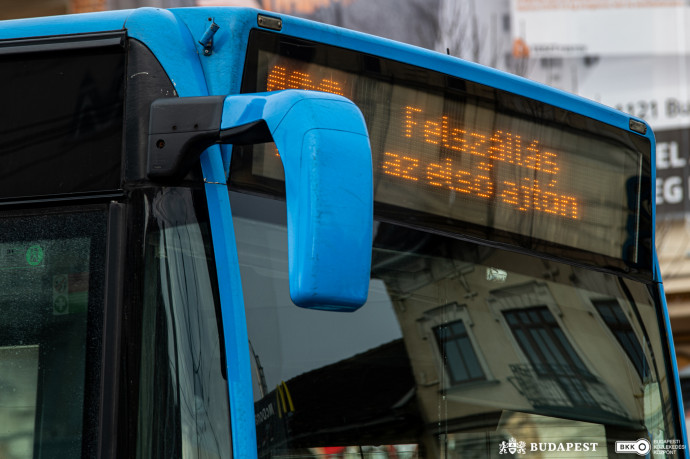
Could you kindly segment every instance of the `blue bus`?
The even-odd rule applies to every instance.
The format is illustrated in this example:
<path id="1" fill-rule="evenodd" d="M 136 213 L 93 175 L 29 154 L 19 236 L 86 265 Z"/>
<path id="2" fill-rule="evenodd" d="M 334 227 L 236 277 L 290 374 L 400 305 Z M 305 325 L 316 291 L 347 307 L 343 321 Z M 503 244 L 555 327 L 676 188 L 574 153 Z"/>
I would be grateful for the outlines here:
<path id="1" fill-rule="evenodd" d="M 437 53 L 300 19 L 251 9 L 186 8 L 169 10 L 145 9 L 1 22 L 0 27 L 0 177 L 0 458 L 376 458 L 629 457 L 687 457 L 684 417 L 669 322 L 654 244 L 654 136 L 645 122 L 589 101 L 516 77 Z"/>

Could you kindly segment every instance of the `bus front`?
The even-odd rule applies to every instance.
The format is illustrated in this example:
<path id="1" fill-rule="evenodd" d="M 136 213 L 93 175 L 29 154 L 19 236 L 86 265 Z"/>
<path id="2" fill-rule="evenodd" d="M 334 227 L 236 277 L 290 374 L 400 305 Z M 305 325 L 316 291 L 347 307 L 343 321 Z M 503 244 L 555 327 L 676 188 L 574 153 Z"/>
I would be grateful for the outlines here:
<path id="1" fill-rule="evenodd" d="M 0 154 L 4 161 L 0 192 L 0 457 L 267 458 L 382 457 L 396 458 L 507 457 L 687 457 L 683 418 L 669 323 L 654 247 L 654 136 L 643 121 L 528 81 L 446 56 L 345 30 L 249 9 L 192 8 L 167 11 L 150 9 L 0 24 L 0 78 L 3 90 Z M 303 91 L 331 93 L 354 102 L 364 116 L 371 150 L 371 167 L 355 163 L 355 143 L 335 141 L 347 127 L 345 111 L 294 123 L 302 143 L 321 146 L 288 158 L 282 144 L 265 143 L 265 119 L 229 128 L 232 143 L 184 154 L 158 132 L 157 110 L 174 114 L 166 136 L 197 135 L 197 116 L 214 124 L 235 108 L 238 119 Z M 364 236 L 371 263 L 366 304 L 345 309 L 338 300 L 298 308 L 290 295 L 295 276 L 293 239 L 325 221 L 338 223 L 298 253 L 318 288 L 326 278 L 346 290 L 350 282 L 322 271 L 347 272 L 349 253 L 329 260 L 352 234 Z M 313 160 L 320 183 L 294 180 L 293 168 Z M 344 202 L 373 206 L 373 221 L 344 215 Z M 173 148 L 174 178 L 155 171 L 160 151 Z M 373 199 L 360 187 L 373 174 Z M 304 199 L 297 207 L 290 200 L 295 187 Z M 324 124 L 336 137 L 322 137 Z"/>

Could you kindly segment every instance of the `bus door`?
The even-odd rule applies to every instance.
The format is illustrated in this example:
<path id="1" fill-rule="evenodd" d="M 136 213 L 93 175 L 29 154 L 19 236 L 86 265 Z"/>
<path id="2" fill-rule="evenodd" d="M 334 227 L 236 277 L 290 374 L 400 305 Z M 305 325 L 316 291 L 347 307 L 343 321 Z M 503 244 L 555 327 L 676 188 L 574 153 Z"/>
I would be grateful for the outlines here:
<path id="1" fill-rule="evenodd" d="M 0 43 L 0 152 L 2 164 L 0 175 L 0 324 L 0 456 L 17 458 L 82 457 L 96 455 L 100 426 L 104 312 L 108 272 L 114 277 L 113 246 L 108 243 L 109 230 L 117 232 L 121 207 L 110 201 L 120 195 L 121 182 L 125 62 L 124 35 L 118 33 L 59 39 L 6 40 Z"/>

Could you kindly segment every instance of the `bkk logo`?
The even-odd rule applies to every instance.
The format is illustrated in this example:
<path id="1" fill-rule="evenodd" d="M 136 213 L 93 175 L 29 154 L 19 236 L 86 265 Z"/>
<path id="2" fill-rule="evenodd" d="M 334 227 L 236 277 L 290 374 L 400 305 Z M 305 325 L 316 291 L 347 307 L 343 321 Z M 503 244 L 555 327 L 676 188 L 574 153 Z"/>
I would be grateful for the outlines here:
<path id="1" fill-rule="evenodd" d="M 598 442 L 578 442 L 568 443 L 538 442 L 540 443 L 533 442 L 528 444 L 523 441 L 517 441 L 513 436 L 508 442 L 502 441 L 500 445 L 499 454 L 526 454 L 529 452 L 570 452 L 575 451 L 580 452 L 597 451 Z"/>
<path id="2" fill-rule="evenodd" d="M 615 449 L 616 453 L 634 453 L 638 455 L 643 456 L 649 453 L 651 449 L 651 444 L 649 440 L 645 439 L 639 439 L 636 441 L 615 441 Z"/>
<path id="3" fill-rule="evenodd" d="M 655 455 L 674 455 L 680 450 L 684 450 L 685 446 L 680 439 L 671 439 L 655 438 L 652 443 L 647 439 L 641 438 L 635 441 L 615 441 L 615 449 L 616 453 L 621 453 L 636 454 L 640 456 L 647 456 L 651 452 Z"/>

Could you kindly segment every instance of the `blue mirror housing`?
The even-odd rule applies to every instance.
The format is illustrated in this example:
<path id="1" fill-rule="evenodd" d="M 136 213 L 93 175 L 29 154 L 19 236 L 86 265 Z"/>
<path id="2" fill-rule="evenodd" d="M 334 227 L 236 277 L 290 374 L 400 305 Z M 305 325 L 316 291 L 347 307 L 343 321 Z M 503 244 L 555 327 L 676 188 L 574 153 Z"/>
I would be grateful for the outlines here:
<path id="1" fill-rule="evenodd" d="M 280 154 L 285 174 L 288 227 L 288 248 L 291 298 L 295 304 L 307 308 L 354 311 L 366 302 L 370 274 L 373 215 L 373 186 L 371 149 L 364 119 L 359 109 L 348 99 L 328 93 L 292 90 L 265 94 L 231 96 L 225 99 L 221 126 L 222 130 L 251 125 L 258 120 L 264 120 Z"/>
<path id="2" fill-rule="evenodd" d="M 154 102 L 151 119 L 148 174 L 150 178 L 180 177 L 203 149 L 213 143 L 249 144 L 273 140 L 278 148 L 285 172 L 288 230 L 289 281 L 291 298 L 295 304 L 304 308 L 344 311 L 354 311 L 366 302 L 369 284 L 373 219 L 373 181 L 371 148 L 363 116 L 355 104 L 344 97 L 322 92 L 288 90 L 277 92 L 216 97 L 188 98 L 184 109 L 172 108 L 182 106 L 171 98 Z M 166 115 L 154 116 L 154 109 Z M 163 152 L 170 144 L 172 153 Z M 190 117 L 197 110 L 199 115 Z"/>

